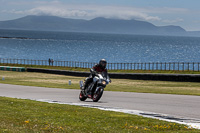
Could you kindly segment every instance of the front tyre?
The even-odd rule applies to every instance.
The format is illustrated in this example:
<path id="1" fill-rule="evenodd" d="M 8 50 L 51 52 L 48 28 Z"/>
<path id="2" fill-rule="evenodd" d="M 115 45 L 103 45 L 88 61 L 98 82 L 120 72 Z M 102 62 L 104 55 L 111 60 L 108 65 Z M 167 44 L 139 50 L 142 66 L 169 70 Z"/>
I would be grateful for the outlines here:
<path id="1" fill-rule="evenodd" d="M 103 93 L 104 89 L 102 88 L 98 88 L 98 90 L 94 93 L 93 98 L 93 102 L 98 102 L 100 99 Z"/>
<path id="2" fill-rule="evenodd" d="M 82 101 L 84 101 L 88 98 L 86 97 L 85 97 L 82 91 L 81 91 L 79 95 L 79 99 Z"/>

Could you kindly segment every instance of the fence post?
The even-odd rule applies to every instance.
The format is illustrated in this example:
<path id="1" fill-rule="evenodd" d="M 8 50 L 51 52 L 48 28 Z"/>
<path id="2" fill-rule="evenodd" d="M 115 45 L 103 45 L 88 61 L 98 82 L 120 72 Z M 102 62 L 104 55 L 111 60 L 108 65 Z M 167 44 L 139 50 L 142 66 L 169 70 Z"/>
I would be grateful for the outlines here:
<path id="1" fill-rule="evenodd" d="M 164 69 L 166 72 L 166 61 L 165 64 L 165 69 Z"/>
<path id="2" fill-rule="evenodd" d="M 179 72 L 179 61 L 178 64 L 178 69 L 177 69 Z"/>
<path id="3" fill-rule="evenodd" d="M 139 70 L 139 63 L 137 63 L 137 69 L 135 70 Z"/>
<path id="4" fill-rule="evenodd" d="M 160 64 L 160 69 L 162 72 L 162 61 Z"/>
<path id="5" fill-rule="evenodd" d="M 156 62 L 156 70 L 158 70 L 158 62 Z"/>
<path id="6" fill-rule="evenodd" d="M 179 61 L 178 63 L 178 72 L 179 70 Z"/>
<path id="7" fill-rule="evenodd" d="M 194 70 L 194 61 L 193 63 L 193 72 Z"/>
<path id="8" fill-rule="evenodd" d="M 149 64 L 149 71 L 150 69 L 150 62 Z"/>

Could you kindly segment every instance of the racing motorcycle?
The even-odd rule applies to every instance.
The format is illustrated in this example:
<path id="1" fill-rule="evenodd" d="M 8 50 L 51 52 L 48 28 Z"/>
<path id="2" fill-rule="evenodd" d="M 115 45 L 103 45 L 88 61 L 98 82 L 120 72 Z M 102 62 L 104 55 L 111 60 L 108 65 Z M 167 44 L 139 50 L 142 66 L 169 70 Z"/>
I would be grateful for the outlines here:
<path id="1" fill-rule="evenodd" d="M 95 77 L 94 75 L 93 82 L 89 83 L 85 90 L 84 91 L 84 86 L 83 81 L 80 81 L 80 89 L 81 89 L 80 93 L 79 98 L 81 101 L 85 101 L 87 98 L 91 98 L 93 101 L 94 102 L 98 102 L 102 96 L 104 89 L 109 83 L 110 81 L 111 83 L 111 81 L 107 73 L 105 72 L 101 72 L 103 73 L 98 73 Z"/>

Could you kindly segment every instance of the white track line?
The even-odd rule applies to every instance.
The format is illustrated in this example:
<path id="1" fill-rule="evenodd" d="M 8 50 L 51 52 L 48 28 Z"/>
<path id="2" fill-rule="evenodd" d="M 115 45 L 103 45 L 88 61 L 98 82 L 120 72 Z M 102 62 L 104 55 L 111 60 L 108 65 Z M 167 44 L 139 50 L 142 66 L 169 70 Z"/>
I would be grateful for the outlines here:
<path id="1" fill-rule="evenodd" d="M 83 107 L 94 108 L 106 111 L 109 111 L 120 112 L 124 113 L 137 115 L 149 118 L 157 119 L 165 121 L 177 123 L 187 125 L 192 128 L 199 129 L 200 129 L 200 120 L 191 118 L 183 118 L 172 116 L 165 114 L 161 114 L 150 112 L 146 112 L 137 110 L 133 110 L 118 108 L 110 107 L 106 107 L 94 105 L 81 103 L 65 103 L 57 101 L 53 101 L 48 99 L 29 99 L 32 100 L 43 102 L 54 103 L 61 104 L 74 105 Z"/>

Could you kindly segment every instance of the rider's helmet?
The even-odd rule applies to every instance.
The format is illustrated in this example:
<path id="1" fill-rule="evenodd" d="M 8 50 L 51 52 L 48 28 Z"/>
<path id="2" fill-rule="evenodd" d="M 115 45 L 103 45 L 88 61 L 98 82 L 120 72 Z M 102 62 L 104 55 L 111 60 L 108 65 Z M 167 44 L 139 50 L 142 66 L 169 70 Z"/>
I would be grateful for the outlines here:
<path id="1" fill-rule="evenodd" d="M 104 69 L 106 68 L 107 61 L 105 59 L 101 59 L 99 62 L 100 67 Z"/>

